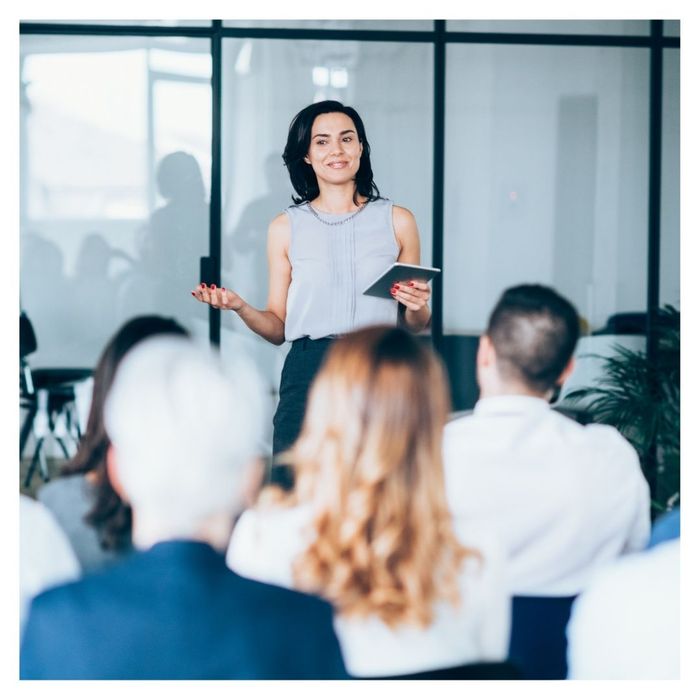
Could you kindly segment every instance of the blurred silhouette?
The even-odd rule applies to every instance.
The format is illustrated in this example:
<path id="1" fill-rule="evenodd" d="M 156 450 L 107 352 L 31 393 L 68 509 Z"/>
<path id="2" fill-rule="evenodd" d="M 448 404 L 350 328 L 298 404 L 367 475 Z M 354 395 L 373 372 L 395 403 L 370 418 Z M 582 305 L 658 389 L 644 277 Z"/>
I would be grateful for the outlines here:
<path id="1" fill-rule="evenodd" d="M 248 203 L 244 209 L 232 234 L 224 241 L 222 266 L 232 272 L 231 286 L 239 291 L 246 300 L 256 308 L 265 308 L 267 303 L 268 273 L 266 245 L 268 222 L 282 211 L 288 203 L 290 192 L 288 175 L 283 163 L 281 153 L 271 153 L 265 158 L 264 169 L 266 185 L 264 194 Z"/>
<path id="2" fill-rule="evenodd" d="M 101 234 L 92 231 L 83 238 L 77 257 L 74 273 L 71 280 L 72 316 L 80 323 L 79 340 L 90 348 L 90 355 L 93 359 L 99 352 L 105 340 L 112 333 L 117 321 L 114 301 L 117 288 L 117 282 L 110 268 L 112 260 L 118 257 L 133 262 L 125 253 L 112 248 Z"/>
<path id="3" fill-rule="evenodd" d="M 681 570 L 680 538 L 675 538 L 661 543 L 648 550 L 618 559 L 599 571 L 590 584 L 574 604 L 567 630 L 569 677 L 576 680 L 671 680 L 680 678 L 681 612 L 680 608 Z M 689 629 L 693 622 L 687 620 Z"/>
<path id="4" fill-rule="evenodd" d="M 65 349 L 70 347 L 75 341 L 75 334 L 80 330 L 75 320 L 70 285 L 65 273 L 64 255 L 58 245 L 33 231 L 22 234 L 20 241 L 20 280 L 22 307 L 31 319 L 37 337 L 43 339 L 41 346 L 34 359 L 35 363 L 46 366 L 57 365 L 65 366 L 67 360 L 80 364 L 79 358 L 67 356 Z"/>
<path id="5" fill-rule="evenodd" d="M 200 257 L 207 255 L 209 236 L 209 215 L 204 184 L 199 164 L 191 154 L 181 151 L 176 151 L 165 156 L 158 165 L 156 176 L 157 186 L 166 203 L 152 212 L 148 224 L 138 232 L 136 245 L 138 258 L 131 273 L 120 290 L 120 319 L 139 313 L 156 313 L 177 318 L 181 321 L 188 316 L 204 317 L 202 310 L 192 304 L 188 292 L 200 282 Z"/>

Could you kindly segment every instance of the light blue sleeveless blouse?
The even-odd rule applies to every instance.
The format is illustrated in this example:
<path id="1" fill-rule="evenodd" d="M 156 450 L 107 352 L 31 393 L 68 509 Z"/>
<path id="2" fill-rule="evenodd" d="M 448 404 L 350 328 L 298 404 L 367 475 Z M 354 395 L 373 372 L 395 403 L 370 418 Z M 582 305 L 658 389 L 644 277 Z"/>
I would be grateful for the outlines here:
<path id="1" fill-rule="evenodd" d="M 315 217 L 307 204 L 291 206 L 285 210 L 291 222 L 289 257 L 292 268 L 292 277 L 287 299 L 285 330 L 285 340 L 292 341 L 305 336 L 315 339 L 327 336 L 344 334 L 369 325 L 397 323 L 398 303 L 392 299 L 383 299 L 363 295 L 362 291 L 392 264 L 397 261 L 399 250 L 392 223 L 392 202 L 386 198 L 367 203 L 365 208 L 347 221 L 349 213 L 333 214 L 317 212 L 322 221 Z"/>

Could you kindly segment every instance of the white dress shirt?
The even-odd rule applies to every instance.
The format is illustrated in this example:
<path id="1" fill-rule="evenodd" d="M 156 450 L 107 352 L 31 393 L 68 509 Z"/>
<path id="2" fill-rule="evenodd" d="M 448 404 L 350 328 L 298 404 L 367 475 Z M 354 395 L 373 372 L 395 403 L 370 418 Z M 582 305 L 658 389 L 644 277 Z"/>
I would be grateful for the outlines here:
<path id="1" fill-rule="evenodd" d="M 634 448 L 612 427 L 600 425 L 583 426 L 551 409 L 545 400 L 520 394 L 480 399 L 472 415 L 450 422 L 445 429 L 444 453 L 447 498 L 457 523 L 496 534 L 505 549 L 508 587 L 512 595 L 568 596 L 580 593 L 597 567 L 627 552 L 645 548 L 650 533 L 649 492 Z"/>
<path id="2" fill-rule="evenodd" d="M 23 628 L 32 599 L 40 593 L 49 588 L 79 578 L 81 571 L 78 561 L 66 536 L 48 509 L 42 504 L 24 495 L 20 496 L 20 624 Z"/>
<path id="3" fill-rule="evenodd" d="M 625 679 L 629 680 L 650 679 L 678 679 L 680 674 L 680 540 L 676 539 L 659 545 L 651 550 L 624 557 L 601 571 L 595 576 L 590 586 L 575 602 L 567 631 L 569 677 L 575 679 Z"/>
<path id="4" fill-rule="evenodd" d="M 502 561 L 497 544 L 482 537 L 470 537 L 468 542 L 483 554 L 483 567 L 475 560 L 467 559 L 460 576 L 461 605 L 457 609 L 446 602 L 436 603 L 433 623 L 425 629 L 405 625 L 392 629 L 376 616 L 364 618 L 344 618 L 336 614 L 335 627 L 348 673 L 355 676 L 399 675 L 454 666 L 480 661 L 500 661 L 506 657 L 510 628 L 510 599 L 505 590 Z M 292 567 L 294 561 L 307 547 L 310 535 L 311 510 L 304 505 L 293 508 L 272 508 L 247 510 L 241 517 L 235 527 L 226 557 L 228 566 L 242 576 L 290 588 L 294 587 Z"/>

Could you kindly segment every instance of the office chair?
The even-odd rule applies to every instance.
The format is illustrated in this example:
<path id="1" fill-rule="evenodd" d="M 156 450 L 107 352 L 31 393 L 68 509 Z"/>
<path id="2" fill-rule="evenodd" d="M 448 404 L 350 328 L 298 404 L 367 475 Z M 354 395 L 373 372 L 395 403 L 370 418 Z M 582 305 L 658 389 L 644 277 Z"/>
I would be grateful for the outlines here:
<path id="1" fill-rule="evenodd" d="M 33 432 L 36 439 L 35 450 L 24 483 L 25 488 L 29 486 L 37 466 L 44 481 L 49 481 L 49 475 L 45 452 L 46 439 L 50 436 L 60 447 L 67 460 L 70 456 L 64 437 L 71 437 L 77 445 L 81 436 L 75 403 L 75 384 L 86 379 L 92 375 L 92 369 L 80 368 L 48 368 L 32 369 L 26 357 L 39 349 L 33 326 L 25 312 L 20 313 L 20 408 L 27 411 L 20 432 L 20 460 L 22 459 L 29 435 Z"/>
<path id="2" fill-rule="evenodd" d="M 567 645 L 566 630 L 575 596 L 549 597 L 525 596 L 514 596 L 512 600 L 512 612 L 511 633 L 508 658 L 521 670 L 523 679 L 530 680 L 544 680 L 565 679 L 567 675 Z"/>

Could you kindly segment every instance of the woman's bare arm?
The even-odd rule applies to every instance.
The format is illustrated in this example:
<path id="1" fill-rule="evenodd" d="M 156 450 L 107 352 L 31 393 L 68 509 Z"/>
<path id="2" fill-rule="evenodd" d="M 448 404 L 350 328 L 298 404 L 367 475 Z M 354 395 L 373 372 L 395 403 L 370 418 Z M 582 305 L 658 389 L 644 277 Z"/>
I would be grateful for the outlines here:
<path id="1" fill-rule="evenodd" d="M 412 332 L 418 332 L 424 329 L 429 323 L 431 314 L 428 302 L 430 295 L 430 288 L 427 283 L 416 280 L 405 280 L 399 284 L 394 294 L 394 298 L 406 307 L 405 316 L 405 324 Z M 392 215 L 395 234 L 400 247 L 398 261 L 416 265 L 420 265 L 420 240 L 417 225 L 413 214 L 407 209 L 394 205 Z"/>
<path id="2" fill-rule="evenodd" d="M 269 225 L 267 246 L 269 277 L 268 301 L 266 310 L 259 310 L 249 304 L 239 295 L 231 289 L 201 286 L 191 293 L 199 300 L 215 308 L 232 310 L 236 312 L 248 327 L 257 334 L 276 345 L 283 344 L 285 337 L 286 301 L 291 278 L 291 266 L 288 255 L 289 243 L 291 230 L 288 216 L 282 212 Z"/>

